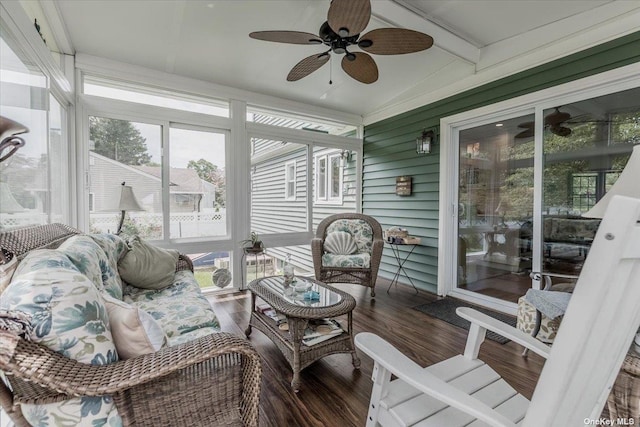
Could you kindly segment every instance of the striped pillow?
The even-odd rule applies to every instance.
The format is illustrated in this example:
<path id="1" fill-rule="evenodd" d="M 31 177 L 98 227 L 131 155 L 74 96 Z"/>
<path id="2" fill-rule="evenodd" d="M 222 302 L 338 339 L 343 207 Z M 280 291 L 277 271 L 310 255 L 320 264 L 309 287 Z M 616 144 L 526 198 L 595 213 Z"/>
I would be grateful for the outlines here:
<path id="1" fill-rule="evenodd" d="M 357 251 L 357 246 L 353 238 L 350 233 L 342 231 L 337 231 L 327 234 L 324 243 L 324 248 L 325 252 L 326 252 L 338 255 L 346 255 L 351 254 Z"/>

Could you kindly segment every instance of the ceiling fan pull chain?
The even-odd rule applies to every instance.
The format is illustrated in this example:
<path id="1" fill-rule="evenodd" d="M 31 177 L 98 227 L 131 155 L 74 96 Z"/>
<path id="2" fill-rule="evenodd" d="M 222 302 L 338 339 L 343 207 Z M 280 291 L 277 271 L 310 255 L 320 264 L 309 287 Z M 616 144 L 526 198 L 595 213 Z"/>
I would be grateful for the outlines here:
<path id="1" fill-rule="evenodd" d="M 330 57 L 330 67 L 329 65 L 330 73 L 330 77 L 329 84 L 332 85 L 332 55 L 330 54 L 329 53 Z"/>

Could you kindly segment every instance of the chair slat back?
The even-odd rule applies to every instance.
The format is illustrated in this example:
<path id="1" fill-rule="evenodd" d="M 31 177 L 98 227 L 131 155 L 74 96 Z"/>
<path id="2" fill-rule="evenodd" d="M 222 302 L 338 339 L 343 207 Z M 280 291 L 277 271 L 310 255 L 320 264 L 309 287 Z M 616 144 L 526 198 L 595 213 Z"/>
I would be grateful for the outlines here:
<path id="1" fill-rule="evenodd" d="M 549 426 L 573 426 L 584 425 L 585 416 L 597 420 L 640 323 L 640 200 L 616 196 L 610 203 L 585 262 L 566 313 L 563 319 L 549 357 L 544 367 L 535 390 L 523 427 Z"/>

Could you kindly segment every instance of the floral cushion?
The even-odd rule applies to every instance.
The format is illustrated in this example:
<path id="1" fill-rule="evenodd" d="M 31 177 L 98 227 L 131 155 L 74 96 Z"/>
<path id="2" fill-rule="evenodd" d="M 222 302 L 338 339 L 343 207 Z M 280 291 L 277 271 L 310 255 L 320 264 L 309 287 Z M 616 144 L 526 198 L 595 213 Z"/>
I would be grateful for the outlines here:
<path id="1" fill-rule="evenodd" d="M 183 270 L 176 272 L 173 284 L 161 290 L 152 290 L 136 288 L 125 284 L 124 293 L 124 301 L 138 307 L 152 315 L 158 322 L 170 339 L 197 329 L 209 327 L 219 331 L 220 326 L 208 300 L 203 296 L 192 272 Z"/>
<path id="2" fill-rule="evenodd" d="M 373 242 L 373 231 L 370 225 L 365 221 L 361 219 L 338 219 L 329 225 L 326 230 L 327 235 L 332 232 L 341 231 L 349 233 L 353 238 L 358 248 L 357 253 L 371 253 Z"/>
<path id="3" fill-rule="evenodd" d="M 79 235 L 70 238 L 63 243 L 57 250 L 63 252 L 80 272 L 92 281 L 98 290 L 102 292 L 106 292 L 115 298 L 122 299 L 122 283 L 117 271 L 117 264 L 113 264 L 113 257 L 110 258 L 101 247 L 89 236 L 83 235 Z"/>
<path id="4" fill-rule="evenodd" d="M 219 332 L 219 328 L 209 327 L 205 327 L 185 333 L 184 334 L 175 336 L 169 340 L 168 346 L 174 346 L 188 342 L 214 333 Z"/>
<path id="5" fill-rule="evenodd" d="M 370 262 L 371 258 L 370 254 L 366 253 L 355 254 L 347 255 L 340 255 L 327 253 L 322 255 L 322 265 L 325 267 L 343 267 L 366 268 L 370 268 Z"/>
<path id="6" fill-rule="evenodd" d="M 65 254 L 57 250 L 34 250 L 21 261 L 10 284 L 0 296 L 0 309 L 20 311 L 31 315 L 33 331 L 31 340 L 71 358 L 87 364 L 102 365 L 117 361 L 118 357 L 109 328 L 109 319 L 98 289 L 69 259 Z M 37 426 L 70 425 L 86 425 L 91 426 L 108 425 L 117 426 L 122 423 L 109 396 L 74 398 L 53 404 L 42 405 L 22 404 L 22 410 L 30 423 Z"/>

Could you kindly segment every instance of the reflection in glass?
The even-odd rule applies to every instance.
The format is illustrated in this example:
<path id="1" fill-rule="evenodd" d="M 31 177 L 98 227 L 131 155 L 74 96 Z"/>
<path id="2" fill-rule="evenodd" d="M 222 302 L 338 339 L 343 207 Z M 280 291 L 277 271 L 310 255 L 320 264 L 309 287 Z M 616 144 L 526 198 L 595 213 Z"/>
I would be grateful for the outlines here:
<path id="1" fill-rule="evenodd" d="M 633 144 L 640 142 L 640 88 L 616 93 L 545 110 L 543 197 L 543 271 L 564 274 L 579 274 L 601 220 L 582 217 L 606 192 L 614 183 L 628 160 Z"/>
<path id="2" fill-rule="evenodd" d="M 460 132 L 460 145 L 458 217 L 458 287 L 514 302 L 525 293 L 530 285 L 528 276 L 531 266 L 531 248 L 533 205 L 533 156 L 534 152 L 533 135 L 533 114 L 471 128 Z"/>

